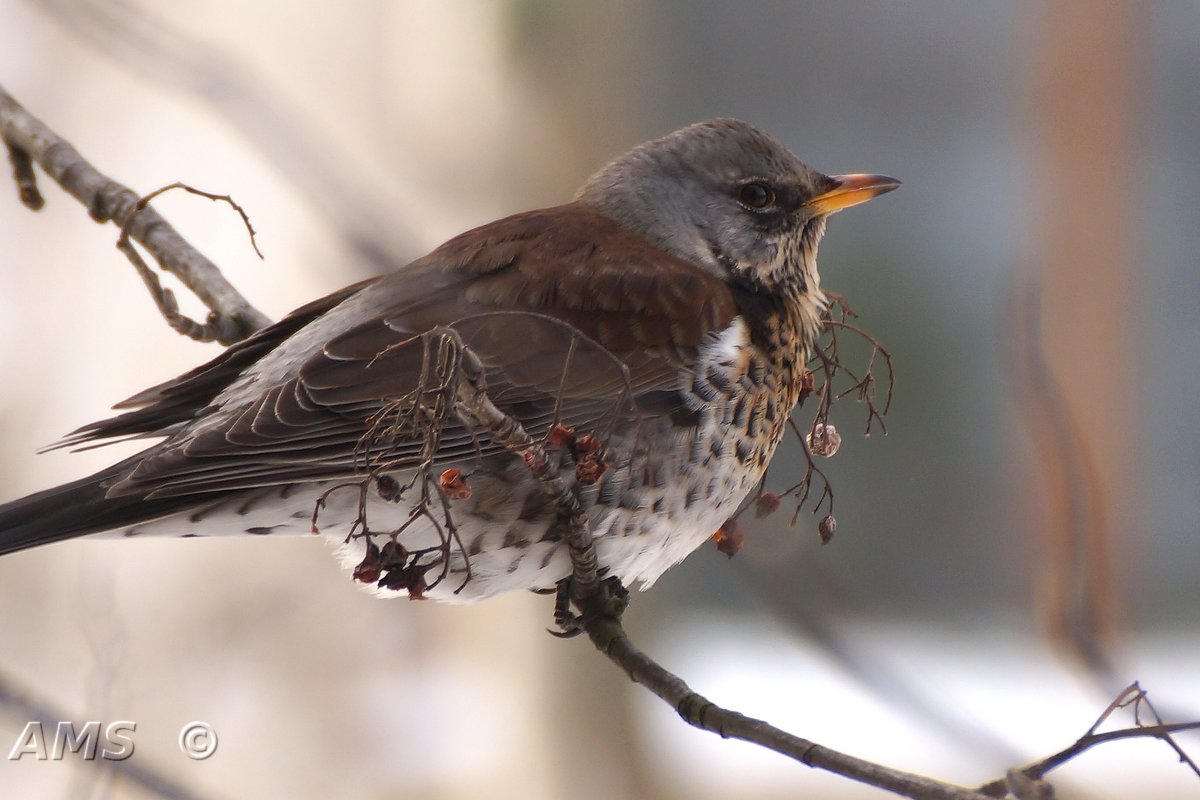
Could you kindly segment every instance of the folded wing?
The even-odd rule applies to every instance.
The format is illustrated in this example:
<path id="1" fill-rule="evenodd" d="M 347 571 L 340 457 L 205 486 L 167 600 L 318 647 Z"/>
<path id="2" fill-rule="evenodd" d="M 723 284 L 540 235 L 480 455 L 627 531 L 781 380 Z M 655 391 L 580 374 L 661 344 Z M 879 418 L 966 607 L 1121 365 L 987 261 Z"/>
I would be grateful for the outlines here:
<path id="1" fill-rule="evenodd" d="M 447 375 L 435 329 L 451 327 L 484 365 L 490 398 L 538 437 L 555 421 L 584 430 L 602 430 L 644 419 L 672 417 L 685 409 L 678 393 L 701 345 L 729 327 L 738 310 L 724 281 L 661 251 L 593 211 L 567 206 L 510 217 L 460 236 L 403 269 L 318 300 L 234 347 L 212 362 L 125 402 L 136 409 L 79 430 L 66 441 L 73 445 L 118 436 L 169 436 L 108 490 L 110 496 L 136 494 L 149 498 L 218 493 L 298 481 L 347 478 L 382 460 L 392 467 L 414 466 L 422 458 L 430 428 L 407 423 L 405 415 L 435 403 Z M 496 450 L 488 438 L 448 413 L 439 422 L 435 461 L 452 461 Z"/>

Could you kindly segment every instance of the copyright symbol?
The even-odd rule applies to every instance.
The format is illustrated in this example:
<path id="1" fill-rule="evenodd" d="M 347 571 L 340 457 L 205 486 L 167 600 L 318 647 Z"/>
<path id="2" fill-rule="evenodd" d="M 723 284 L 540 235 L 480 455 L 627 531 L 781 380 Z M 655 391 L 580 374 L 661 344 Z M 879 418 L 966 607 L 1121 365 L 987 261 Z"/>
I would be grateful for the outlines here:
<path id="1" fill-rule="evenodd" d="M 208 758 L 217 750 L 218 740 L 216 731 L 207 723 L 200 721 L 192 721 L 182 727 L 179 737 L 179 745 L 182 752 L 190 758 L 196 760 L 203 760 Z"/>

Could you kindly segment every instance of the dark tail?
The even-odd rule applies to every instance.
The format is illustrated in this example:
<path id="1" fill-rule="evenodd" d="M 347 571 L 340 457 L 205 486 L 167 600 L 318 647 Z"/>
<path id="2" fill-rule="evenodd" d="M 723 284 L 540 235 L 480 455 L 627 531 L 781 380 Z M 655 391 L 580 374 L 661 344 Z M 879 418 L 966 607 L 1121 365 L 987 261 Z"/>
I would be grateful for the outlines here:
<path id="1" fill-rule="evenodd" d="M 147 501 L 136 496 L 106 497 L 106 489 L 112 480 L 127 470 L 127 462 L 122 462 L 91 476 L 0 505 L 0 555 L 80 536 L 123 527 L 158 517 L 177 509 L 178 499 Z"/>

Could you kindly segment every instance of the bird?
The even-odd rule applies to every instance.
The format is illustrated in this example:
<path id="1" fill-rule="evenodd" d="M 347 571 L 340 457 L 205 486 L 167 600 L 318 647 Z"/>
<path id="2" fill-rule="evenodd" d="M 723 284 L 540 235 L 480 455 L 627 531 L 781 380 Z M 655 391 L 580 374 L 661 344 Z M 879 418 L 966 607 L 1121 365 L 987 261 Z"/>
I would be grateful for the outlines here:
<path id="1" fill-rule="evenodd" d="M 514 456 L 451 392 L 468 357 L 490 402 L 540 444 L 546 472 L 561 479 L 585 515 L 602 575 L 646 589 L 713 535 L 760 483 L 796 405 L 827 305 L 815 259 L 830 214 L 896 189 L 900 181 L 876 174 L 825 175 L 807 166 L 774 137 L 743 121 L 722 118 L 694 124 L 636 147 L 596 172 L 567 204 L 512 215 L 462 233 L 411 263 L 313 301 L 230 347 L 211 361 L 113 406 L 120 414 L 78 428 L 57 446 L 92 446 L 127 439 L 158 439 L 144 450 L 94 474 L 0 506 L 0 555 L 85 535 L 113 537 L 322 534 L 357 581 L 379 595 L 471 603 L 512 590 L 553 591 L 572 573 L 562 513 L 527 461 Z"/>

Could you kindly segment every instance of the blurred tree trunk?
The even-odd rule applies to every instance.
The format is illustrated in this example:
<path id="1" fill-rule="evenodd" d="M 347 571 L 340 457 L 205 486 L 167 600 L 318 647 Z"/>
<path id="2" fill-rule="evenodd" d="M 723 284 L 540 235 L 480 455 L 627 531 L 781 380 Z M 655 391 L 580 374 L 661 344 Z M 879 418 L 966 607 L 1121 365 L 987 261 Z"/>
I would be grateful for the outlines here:
<path id="1" fill-rule="evenodd" d="M 1106 665 L 1105 645 L 1123 598 L 1113 564 L 1136 546 L 1136 541 L 1114 541 L 1116 532 L 1142 533 L 1128 524 L 1137 518 L 1137 476 L 1129 473 L 1141 437 L 1132 402 L 1139 343 L 1133 325 L 1138 305 L 1130 221 L 1138 215 L 1138 141 L 1133 121 L 1139 119 L 1139 46 L 1145 8 L 1123 0 L 1068 0 L 1026 5 L 1028 39 L 1026 83 L 1033 165 L 1024 196 L 1028 202 L 1030 270 L 1036 277 L 1023 303 L 1027 349 L 1020 357 L 1029 368 L 1020 411 L 1034 435 L 1039 463 L 1016 480 L 1038 476 L 1044 487 L 1044 517 L 1026 521 L 1041 553 L 1040 610 L 1049 629 L 1094 668 Z"/>

